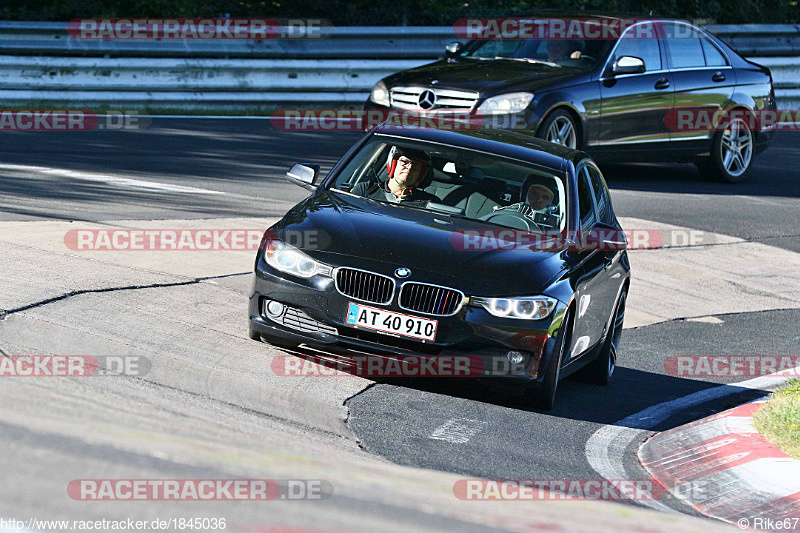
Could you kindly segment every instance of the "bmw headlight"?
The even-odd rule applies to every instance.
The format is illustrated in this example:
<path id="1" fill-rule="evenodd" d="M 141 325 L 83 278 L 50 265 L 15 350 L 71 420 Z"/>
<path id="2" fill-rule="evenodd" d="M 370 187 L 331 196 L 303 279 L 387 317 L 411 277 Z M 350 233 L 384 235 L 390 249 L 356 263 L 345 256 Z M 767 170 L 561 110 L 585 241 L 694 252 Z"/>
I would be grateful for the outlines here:
<path id="1" fill-rule="evenodd" d="M 324 264 L 313 259 L 299 250 L 287 244 L 277 240 L 271 240 L 266 243 L 264 257 L 267 264 L 279 271 L 304 278 L 309 278 L 315 275 L 323 275 L 330 276 L 332 271 L 332 267 Z"/>
<path id="2" fill-rule="evenodd" d="M 390 101 L 389 92 L 384 82 L 380 80 L 373 88 L 370 95 L 370 99 L 373 103 L 384 106 L 390 106 Z"/>
<path id="3" fill-rule="evenodd" d="M 498 114 L 508 114 L 523 112 L 531 102 L 534 96 L 532 93 L 524 92 L 516 92 L 495 96 L 487 99 L 478 107 L 478 113 L 487 115 Z"/>
<path id="4" fill-rule="evenodd" d="M 493 315 L 499 317 L 517 319 L 538 320 L 543 319 L 550 315 L 556 307 L 557 303 L 556 299 L 544 296 L 534 296 L 532 297 L 506 298 L 494 298 L 472 297 L 470 303 L 476 306 L 481 306 Z"/>

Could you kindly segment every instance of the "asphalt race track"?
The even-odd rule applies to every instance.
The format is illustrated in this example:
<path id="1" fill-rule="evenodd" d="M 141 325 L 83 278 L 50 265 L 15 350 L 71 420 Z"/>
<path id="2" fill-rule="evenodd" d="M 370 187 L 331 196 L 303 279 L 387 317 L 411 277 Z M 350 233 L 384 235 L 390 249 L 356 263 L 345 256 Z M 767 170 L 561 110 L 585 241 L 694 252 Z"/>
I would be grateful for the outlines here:
<path id="1" fill-rule="evenodd" d="M 65 245 L 67 231 L 84 228 L 265 229 L 307 193 L 285 181 L 283 174 L 294 162 L 320 163 L 326 172 L 360 136 L 352 132 L 280 132 L 263 119 L 152 118 L 140 131 L 2 132 L 0 147 L 0 355 L 48 354 L 135 357 L 147 362 L 146 373 L 75 378 L 0 378 L 0 518 L 55 520 L 226 518 L 229 531 L 351 531 L 628 530 L 644 523 L 652 530 L 709 531 L 724 527 L 670 497 L 657 502 L 474 502 L 455 499 L 452 485 L 464 478 L 517 479 L 647 479 L 635 456 L 639 444 L 653 434 L 766 393 L 736 384 L 744 379 L 670 376 L 665 363 L 673 355 L 798 355 L 800 344 L 800 133 L 778 132 L 772 147 L 757 158 L 749 181 L 738 186 L 704 182 L 692 165 L 603 166 L 622 226 L 682 237 L 658 249 L 630 251 L 634 281 L 613 385 L 605 389 L 571 378 L 561 383 L 553 412 L 538 412 L 467 379 L 388 379 L 377 382 L 357 377 L 281 376 L 271 366 L 276 357 L 307 355 L 309 351 L 289 352 L 247 339 L 246 308 L 254 251 L 80 251 Z M 273 479 L 284 495 L 271 502 L 78 501 L 66 493 L 73 479 Z M 302 480 L 319 482 L 321 496 L 292 501 L 291 488 Z M 666 402 L 679 406 L 651 423 L 638 413 Z M 23 529 L 46 531 L 45 525 L 27 524 Z M 690 234 L 702 236 L 692 244 L 680 239 Z"/>

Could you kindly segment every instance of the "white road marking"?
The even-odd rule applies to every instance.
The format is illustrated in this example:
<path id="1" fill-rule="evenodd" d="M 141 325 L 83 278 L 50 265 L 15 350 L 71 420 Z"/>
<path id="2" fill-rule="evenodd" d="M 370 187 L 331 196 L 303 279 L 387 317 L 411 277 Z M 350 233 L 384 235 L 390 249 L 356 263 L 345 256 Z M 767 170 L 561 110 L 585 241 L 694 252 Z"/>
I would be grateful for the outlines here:
<path id="1" fill-rule="evenodd" d="M 631 443 L 640 438 L 642 432 L 650 429 L 678 412 L 694 406 L 740 392 L 744 389 L 768 390 L 781 384 L 800 372 L 800 367 L 797 368 L 732 384 L 727 384 L 697 392 L 680 398 L 654 405 L 620 420 L 613 424 L 604 426 L 594 433 L 586 443 L 585 453 L 591 467 L 606 479 L 628 479 L 623 462 L 623 456 L 626 449 Z M 641 503 L 655 509 L 668 512 L 678 512 L 658 501 L 642 500 Z"/>
<path id="2" fill-rule="evenodd" d="M 449 420 L 434 430 L 430 437 L 432 439 L 445 441 L 458 444 L 462 444 L 467 442 L 475 435 L 480 432 L 487 423 L 483 421 L 465 418 L 454 418 Z"/>
<path id="3" fill-rule="evenodd" d="M 191 194 L 224 195 L 224 192 L 198 188 L 118 177 L 112 175 L 55 168 L 24 165 L 0 164 L 0 171 L 5 170 L 27 172 L 32 172 L 61 177 L 99 182 L 121 187 Z"/>
<path id="4" fill-rule="evenodd" d="M 697 317 L 687 318 L 687 321 L 693 322 L 697 322 L 715 324 L 721 324 L 725 322 L 717 317 L 711 316 L 705 316 L 703 317 Z"/>

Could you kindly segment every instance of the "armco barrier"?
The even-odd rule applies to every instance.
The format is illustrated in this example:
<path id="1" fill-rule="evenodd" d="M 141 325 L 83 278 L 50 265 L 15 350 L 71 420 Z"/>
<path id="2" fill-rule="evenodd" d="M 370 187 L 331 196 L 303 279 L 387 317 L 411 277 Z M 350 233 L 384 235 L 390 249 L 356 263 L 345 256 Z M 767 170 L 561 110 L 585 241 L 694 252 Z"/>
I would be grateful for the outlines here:
<path id="1" fill-rule="evenodd" d="M 5 106 L 57 106 L 82 104 L 115 108 L 228 109 L 232 110 L 300 106 L 335 106 L 358 107 L 364 102 L 373 83 L 392 73 L 424 64 L 442 56 L 445 44 L 456 39 L 451 27 L 346 27 L 322 28 L 321 38 L 254 40 L 79 40 L 67 34 L 66 23 L 0 22 L 0 101 Z M 796 110 L 800 104 L 800 27 L 789 25 L 742 25 L 738 26 L 708 26 L 710 30 L 746 55 L 772 69 L 779 107 Z"/>

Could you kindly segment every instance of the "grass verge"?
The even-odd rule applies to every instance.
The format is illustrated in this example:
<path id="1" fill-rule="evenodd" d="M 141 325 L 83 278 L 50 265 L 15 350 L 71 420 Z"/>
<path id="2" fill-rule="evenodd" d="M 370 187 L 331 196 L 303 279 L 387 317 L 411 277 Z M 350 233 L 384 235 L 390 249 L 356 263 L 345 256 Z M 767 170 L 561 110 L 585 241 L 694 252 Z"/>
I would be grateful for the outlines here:
<path id="1" fill-rule="evenodd" d="M 753 421 L 756 428 L 768 441 L 777 446 L 796 459 L 800 459 L 800 379 L 792 379 L 783 387 L 775 392 L 768 402 L 755 414 Z"/>

